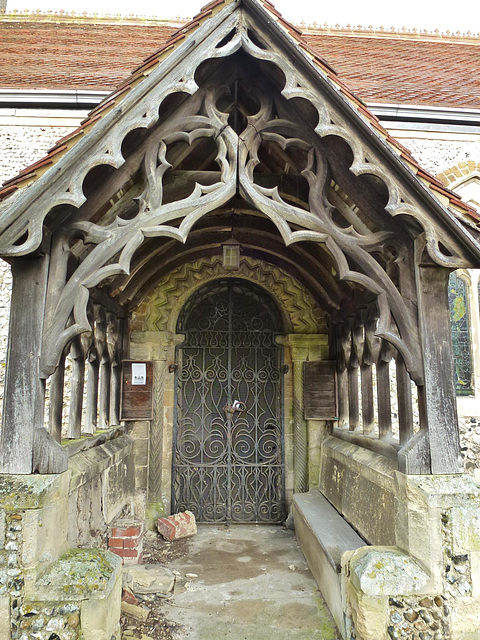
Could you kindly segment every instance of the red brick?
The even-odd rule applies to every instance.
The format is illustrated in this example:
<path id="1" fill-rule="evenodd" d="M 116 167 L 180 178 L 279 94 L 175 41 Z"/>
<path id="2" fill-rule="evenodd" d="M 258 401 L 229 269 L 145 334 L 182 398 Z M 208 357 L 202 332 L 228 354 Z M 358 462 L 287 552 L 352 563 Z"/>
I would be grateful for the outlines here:
<path id="1" fill-rule="evenodd" d="M 115 537 L 111 537 L 108 543 L 110 548 L 123 548 L 124 546 L 124 539 L 122 538 Z"/>
<path id="2" fill-rule="evenodd" d="M 114 548 L 113 548 L 110 550 L 117 555 L 123 558 L 127 558 L 129 557 L 134 558 L 138 558 L 139 556 L 139 550 L 137 549 Z"/>
<path id="3" fill-rule="evenodd" d="M 119 527 L 115 527 L 117 526 L 112 527 L 111 532 L 112 537 L 131 537 L 138 536 L 142 533 L 143 527 L 142 525 L 128 525 L 130 526 Z"/>
<path id="4" fill-rule="evenodd" d="M 127 603 L 129 604 L 138 605 L 139 602 L 132 591 L 129 588 L 125 587 L 122 592 L 122 601 Z"/>
<path id="5" fill-rule="evenodd" d="M 143 557 L 143 552 L 141 552 L 138 557 L 124 557 L 123 560 L 123 564 L 126 565 L 137 565 L 142 563 Z"/>
<path id="6" fill-rule="evenodd" d="M 143 538 L 144 537 L 140 536 L 139 537 L 129 538 L 124 538 L 123 540 L 123 544 L 124 548 L 134 548 L 141 547 L 143 544 Z"/>
<path id="7" fill-rule="evenodd" d="M 194 535 L 197 531 L 194 514 L 188 511 L 161 518 L 157 522 L 157 530 L 164 538 L 170 541 L 176 539 Z"/>

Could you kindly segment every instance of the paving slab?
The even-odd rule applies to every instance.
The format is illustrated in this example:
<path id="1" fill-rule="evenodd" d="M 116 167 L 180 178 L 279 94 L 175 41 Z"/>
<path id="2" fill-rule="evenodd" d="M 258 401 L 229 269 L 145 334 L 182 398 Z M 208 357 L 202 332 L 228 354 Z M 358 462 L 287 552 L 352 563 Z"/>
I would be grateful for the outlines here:
<path id="1" fill-rule="evenodd" d="M 189 539 L 185 554 L 168 562 L 167 566 L 177 576 L 177 587 L 172 598 L 162 603 L 162 610 L 166 618 L 181 626 L 179 640 L 316 640 L 338 640 L 340 637 L 292 532 L 279 527 L 250 525 L 222 526 L 199 525 L 197 535 Z M 198 577 L 186 577 L 194 573 Z"/>

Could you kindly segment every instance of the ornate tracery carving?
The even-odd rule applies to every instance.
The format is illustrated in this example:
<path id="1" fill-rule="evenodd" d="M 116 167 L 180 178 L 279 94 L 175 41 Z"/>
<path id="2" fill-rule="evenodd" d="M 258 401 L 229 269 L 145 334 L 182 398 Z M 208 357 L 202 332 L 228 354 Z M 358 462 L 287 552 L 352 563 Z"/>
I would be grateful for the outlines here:
<path id="1" fill-rule="evenodd" d="M 322 313 L 318 306 L 307 291 L 293 278 L 267 263 L 249 258 L 241 258 L 239 269 L 232 274 L 223 268 L 221 257 L 209 259 L 202 259 L 192 263 L 187 263 L 168 274 L 132 315 L 131 331 L 142 331 L 175 330 L 176 319 L 184 303 L 198 287 L 212 280 L 233 275 L 259 284 L 271 293 L 283 309 L 286 325 L 286 333 L 317 333 L 325 330 L 325 321 Z"/>
<path id="2" fill-rule="evenodd" d="M 349 123 L 348 110 L 332 98 L 332 87 L 319 71 L 315 80 L 285 56 L 279 43 L 245 11 L 229 6 L 206 27 L 190 53 L 181 60 L 178 51 L 131 92 L 74 150 L 75 172 L 61 161 L 48 192 L 40 182 L 32 187 L 38 197 L 28 220 L 17 218 L 3 234 L 4 253 L 14 255 L 30 251 L 40 243 L 42 222 L 50 209 L 67 204 L 80 209 L 75 221 L 68 217 L 66 228 L 79 258 L 77 266 L 50 298 L 42 350 L 42 375 L 51 375 L 67 342 L 90 328 L 86 312 L 90 290 L 119 274 L 129 275 L 135 253 L 149 238 L 168 237 L 185 243 L 193 226 L 204 216 L 228 203 L 236 194 L 275 224 L 286 245 L 311 242 L 320 244 L 334 266 L 335 277 L 377 300 L 379 315 L 375 333 L 396 347 L 415 381 L 423 380 L 413 278 L 413 252 L 405 248 L 412 235 L 425 233 L 427 251 L 435 264 L 459 266 L 461 253 L 454 239 L 444 240 L 449 246 L 440 245 L 438 225 L 386 166 L 377 142 L 373 146 Z M 139 127 L 152 129 L 135 170 L 140 173 L 143 187 L 135 214 L 103 223 L 90 210 L 81 186 L 90 169 L 104 163 L 119 169 L 126 161 L 122 154 L 122 143 L 128 133 Z M 185 197 L 170 199 L 165 188 L 174 172 L 182 169 L 183 154 L 173 148 L 183 144 L 188 153 L 207 140 L 215 144 L 217 172 L 210 180 L 193 179 L 193 190 Z M 262 184 L 257 168 L 262 164 L 262 146 L 276 168 L 284 164 L 284 174 L 307 183 L 306 198 L 285 197 L 278 185 Z M 158 121 L 158 106 L 167 96 L 181 92 L 188 96 L 173 114 Z M 257 64 L 256 72 L 268 73 L 264 64 L 275 65 L 274 79 L 256 81 L 240 57 L 246 55 Z M 294 100 L 308 101 L 317 122 L 307 125 Z M 394 222 L 395 216 L 410 217 L 412 234 Z M 230 80 L 244 80 L 244 100 L 240 99 Z M 200 70 L 203 62 L 218 60 L 210 71 Z M 21 195 L 16 206 L 21 207 L 26 194 Z M 231 65 L 222 67 L 221 60 Z"/>

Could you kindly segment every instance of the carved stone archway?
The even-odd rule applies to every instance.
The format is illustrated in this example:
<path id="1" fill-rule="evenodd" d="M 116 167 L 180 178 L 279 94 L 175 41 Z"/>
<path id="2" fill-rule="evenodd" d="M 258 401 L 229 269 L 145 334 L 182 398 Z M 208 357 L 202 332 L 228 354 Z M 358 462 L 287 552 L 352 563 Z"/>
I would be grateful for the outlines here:
<path id="1" fill-rule="evenodd" d="M 167 275 L 132 313 L 131 331 L 167 331 L 174 332 L 179 313 L 185 302 L 198 287 L 212 280 L 223 277 L 240 277 L 260 285 L 273 296 L 282 311 L 287 333 L 303 334 L 322 333 L 326 330 L 325 315 L 308 291 L 294 278 L 281 269 L 264 261 L 248 257 L 241 257 L 239 269 L 234 271 L 223 268 L 221 256 L 206 258 L 184 264 Z"/>
<path id="2" fill-rule="evenodd" d="M 328 340 L 325 313 L 305 286 L 285 270 L 263 260 L 242 256 L 238 270 L 224 269 L 220 255 L 183 264 L 166 275 L 132 312 L 130 327 L 130 357 L 154 360 L 154 394 L 153 419 L 150 424 L 140 422 L 133 424 L 131 433 L 137 439 L 137 486 L 148 491 L 150 518 L 170 509 L 172 450 L 174 419 L 174 377 L 169 371 L 169 365 L 175 362 L 175 346 L 182 341 L 182 336 L 175 334 L 178 316 L 186 301 L 203 285 L 213 280 L 226 277 L 241 278 L 257 284 L 270 293 L 280 309 L 284 321 L 285 337 L 279 337 L 285 348 L 285 361 L 288 370 L 284 376 L 285 396 L 284 410 L 286 435 L 286 476 L 287 502 L 290 502 L 293 491 L 304 490 L 308 485 L 309 472 L 313 478 L 318 476 L 320 437 L 316 436 L 316 446 L 308 448 L 309 431 L 318 433 L 321 423 L 305 420 L 303 413 L 303 390 L 302 369 L 304 361 L 328 357 Z"/>

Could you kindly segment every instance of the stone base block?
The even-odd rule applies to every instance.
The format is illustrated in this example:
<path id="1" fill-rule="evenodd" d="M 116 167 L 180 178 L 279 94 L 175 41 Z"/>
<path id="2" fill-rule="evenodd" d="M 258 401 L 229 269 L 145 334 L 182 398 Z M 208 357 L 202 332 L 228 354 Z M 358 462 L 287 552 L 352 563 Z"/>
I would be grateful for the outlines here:
<path id="1" fill-rule="evenodd" d="M 157 530 L 163 538 L 169 541 L 194 535 L 197 531 L 196 523 L 194 514 L 190 510 L 167 517 L 161 518 L 157 521 Z"/>

